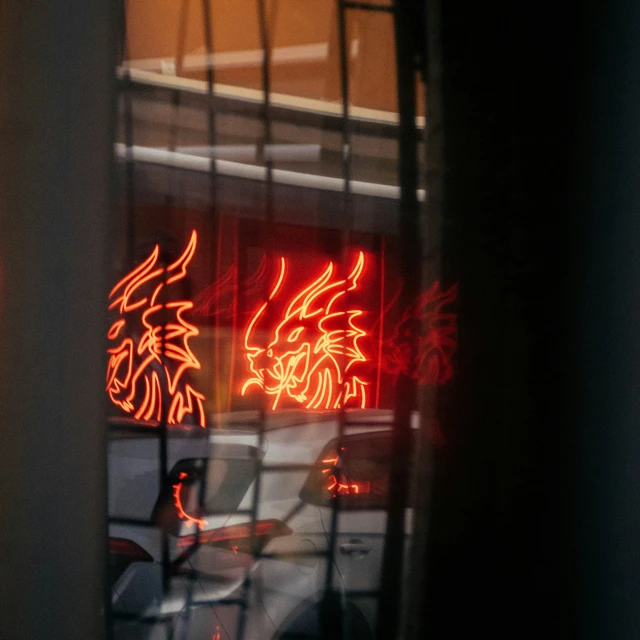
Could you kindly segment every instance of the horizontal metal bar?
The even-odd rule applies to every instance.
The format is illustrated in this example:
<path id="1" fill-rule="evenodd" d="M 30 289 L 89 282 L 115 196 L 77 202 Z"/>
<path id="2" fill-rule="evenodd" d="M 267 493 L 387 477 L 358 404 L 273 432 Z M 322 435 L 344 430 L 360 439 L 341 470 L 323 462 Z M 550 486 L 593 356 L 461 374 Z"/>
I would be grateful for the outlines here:
<path id="1" fill-rule="evenodd" d="M 119 620 L 125 622 L 134 622 L 146 624 L 165 623 L 175 618 L 180 612 L 175 612 L 160 614 L 152 616 L 144 616 L 127 612 L 113 611 L 111 615 L 113 619 Z M 238 598 L 227 598 L 223 599 L 214 599 L 192 600 L 189 605 L 193 607 L 208 606 L 246 606 L 246 600 Z"/>
<path id="2" fill-rule="evenodd" d="M 159 423 L 137 423 L 133 422 L 110 422 L 108 425 L 108 431 L 112 433 L 143 433 L 150 436 L 157 437 L 164 435 Z M 167 435 L 169 438 L 188 433 L 201 433 L 203 437 L 209 433 L 197 425 L 172 424 L 168 426 Z"/>
<path id="3" fill-rule="evenodd" d="M 108 424 L 109 431 L 121 433 L 143 433 L 159 437 L 162 431 L 159 427 L 159 425 L 145 425 L 123 424 Z"/>
<path id="4" fill-rule="evenodd" d="M 258 145 L 218 145 L 210 146 L 197 145 L 193 146 L 179 146 L 175 148 L 177 152 L 209 158 L 243 162 L 251 162 L 257 160 L 259 150 Z M 294 162 L 311 162 L 320 160 L 322 148 L 320 144 L 266 144 L 263 148 L 264 160 Z"/>
<path id="5" fill-rule="evenodd" d="M 187 78 L 134 68 L 126 70 L 122 67 L 116 70 L 118 77 L 135 86 L 151 87 L 203 96 L 208 95 L 209 87 L 206 81 Z M 270 93 L 270 105 L 277 110 L 300 113 L 316 117 L 333 119 L 340 122 L 343 118 L 342 105 L 324 100 L 319 100 L 275 93 Z M 398 113 L 360 107 L 350 106 L 349 111 L 350 119 L 354 126 L 369 124 L 375 126 L 397 127 L 399 120 Z M 214 95 L 219 99 L 252 105 L 263 105 L 265 98 L 263 90 L 219 84 L 214 84 Z M 416 125 L 417 129 L 425 129 L 425 116 L 416 116 Z"/>
<path id="6" fill-rule="evenodd" d="M 136 518 L 116 516 L 109 516 L 108 520 L 109 524 L 126 525 L 144 527 L 151 528 L 157 526 L 157 524 L 150 520 Z"/>
<path id="7" fill-rule="evenodd" d="M 390 13 L 395 11 L 394 5 L 379 5 L 368 3 L 348 1 L 348 0 L 342 3 L 344 8 L 350 9 L 370 11 L 386 12 L 390 12 Z"/>
<path id="8" fill-rule="evenodd" d="M 128 525 L 152 528 L 158 526 L 157 523 L 150 520 L 119 516 L 109 516 L 108 521 L 110 524 L 119 525 Z M 237 515 L 248 516 L 252 514 L 252 509 L 236 509 L 234 510 L 215 510 L 206 512 L 206 517 L 225 516 L 235 516 Z"/>
<path id="9" fill-rule="evenodd" d="M 247 508 L 248 509 L 224 510 L 220 510 L 206 511 L 205 517 L 222 516 L 226 516 L 227 515 L 231 516 L 238 515 L 250 515 L 253 513 L 252 510 Z"/>
<path id="10" fill-rule="evenodd" d="M 211 172 L 211 164 L 215 162 L 215 170 L 218 175 L 258 181 L 268 181 L 267 167 L 222 160 L 215 160 L 173 151 L 163 148 L 137 146 L 127 147 L 122 143 L 116 143 L 115 148 L 116 157 L 122 161 L 130 161 L 170 167 L 192 171 L 206 173 Z M 273 183 L 291 186 L 308 188 L 334 192 L 345 192 L 345 179 L 273 168 L 271 175 Z M 396 200 L 400 199 L 400 186 L 352 180 L 350 184 L 351 193 L 355 195 L 368 196 Z M 424 189 L 417 189 L 417 200 L 424 202 L 426 193 Z"/>
<path id="11" fill-rule="evenodd" d="M 174 613 L 168 613 L 151 616 L 144 616 L 132 613 L 126 612 L 112 611 L 111 616 L 113 619 L 125 622 L 131 622 L 147 624 L 165 623 L 171 621 L 178 614 Z"/>
<path id="12" fill-rule="evenodd" d="M 393 427 L 395 423 L 394 421 L 381 421 L 365 420 L 360 421 L 344 421 L 344 426 L 352 427 L 359 426 L 373 427 L 377 426 L 382 427 Z"/>
<path id="13" fill-rule="evenodd" d="M 211 600 L 195 600 L 191 602 L 191 606 L 240 606 L 244 607 L 248 605 L 245 600 L 238 598 L 227 598 L 229 599 Z"/>
<path id="14" fill-rule="evenodd" d="M 307 557 L 328 557 L 328 551 L 298 551 L 300 552 L 278 553 L 261 553 L 256 555 L 255 557 L 261 559 L 268 559 L 283 560 L 288 558 Z"/>
<path id="15" fill-rule="evenodd" d="M 241 426 L 246 430 L 246 434 L 252 436 L 258 435 L 257 433 L 263 426 L 261 422 L 231 422 L 225 427 L 232 427 Z"/>
<path id="16" fill-rule="evenodd" d="M 262 472 L 286 472 L 307 471 L 313 469 L 316 465 L 312 463 L 301 463 L 299 464 L 289 464 L 267 465 L 262 465 Z"/>

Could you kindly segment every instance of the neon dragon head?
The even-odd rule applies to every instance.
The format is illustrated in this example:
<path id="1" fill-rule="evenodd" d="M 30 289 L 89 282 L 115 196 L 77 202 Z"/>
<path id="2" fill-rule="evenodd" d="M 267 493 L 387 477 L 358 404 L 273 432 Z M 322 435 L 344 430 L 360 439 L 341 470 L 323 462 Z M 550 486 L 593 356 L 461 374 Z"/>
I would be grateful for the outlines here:
<path id="1" fill-rule="evenodd" d="M 458 289 L 457 283 L 445 291 L 440 291 L 440 284 L 437 280 L 429 289 L 421 294 L 413 305 L 403 313 L 392 337 L 388 342 L 385 363 L 388 372 L 397 375 L 401 373 L 414 376 L 421 384 L 444 384 L 453 377 L 453 356 L 457 347 L 457 314 L 453 312 L 443 312 L 443 307 L 454 302 L 457 297 Z M 410 359 L 411 324 L 417 320 L 422 326 L 422 333 L 417 339 L 417 360 L 413 368 Z"/>
<path id="2" fill-rule="evenodd" d="M 193 257 L 197 243 L 197 233 L 193 231 L 187 247 L 179 258 L 165 267 L 160 258 L 160 246 L 156 246 L 145 260 L 115 285 L 109 296 L 109 309 L 118 311 L 119 317 L 110 327 L 107 338 L 116 345 L 108 349 L 109 358 L 106 377 L 108 394 L 112 402 L 136 419 L 161 420 L 163 403 L 165 403 L 167 424 L 183 423 L 186 416 L 192 416 L 199 425 L 205 426 L 203 403 L 204 397 L 183 380 L 185 372 L 189 369 L 200 369 L 200 364 L 189 347 L 189 338 L 199 335 L 198 329 L 184 319 L 184 314 L 193 307 L 192 301 L 176 299 L 176 283 L 186 278 L 188 265 Z"/>
<path id="3" fill-rule="evenodd" d="M 358 280 L 364 269 L 364 254 L 360 251 L 355 265 L 345 280 L 337 277 L 335 264 L 329 263 L 320 276 L 292 297 L 278 318 L 265 346 L 261 347 L 250 344 L 256 325 L 265 314 L 268 306 L 276 297 L 285 278 L 286 260 L 281 258 L 278 279 L 268 298 L 253 316 L 246 330 L 244 344 L 246 356 L 251 374 L 242 387 L 242 396 L 251 385 L 258 385 L 272 400 L 271 408 L 276 409 L 282 400 L 288 399 L 308 409 L 338 409 L 342 404 L 363 407 L 366 403 L 366 384 L 354 374 L 357 364 L 367 360 L 357 341 L 367 334 L 355 323 L 364 312 L 359 309 L 344 309 L 345 295 L 358 287 Z"/>

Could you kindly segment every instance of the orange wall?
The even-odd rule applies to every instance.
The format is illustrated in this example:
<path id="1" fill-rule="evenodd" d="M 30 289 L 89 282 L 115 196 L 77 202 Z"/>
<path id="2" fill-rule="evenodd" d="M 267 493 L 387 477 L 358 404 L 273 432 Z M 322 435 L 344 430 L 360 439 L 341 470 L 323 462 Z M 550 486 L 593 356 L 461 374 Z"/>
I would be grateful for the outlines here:
<path id="1" fill-rule="evenodd" d="M 312 45 L 301 51 L 322 54 L 324 45 L 324 58 L 310 61 L 292 60 L 272 63 L 272 91 L 280 93 L 323 100 L 340 100 L 340 93 L 336 9 L 335 1 L 319 0 L 267 0 L 268 21 L 272 48 Z M 202 4 L 199 0 L 127 0 L 128 59 L 175 58 L 179 67 L 181 54 L 204 55 L 205 49 Z M 349 11 L 348 40 L 358 42 L 356 54 L 350 59 L 350 81 L 351 103 L 357 106 L 390 111 L 396 111 L 395 61 L 392 18 L 390 14 L 375 12 Z M 213 49 L 215 53 L 260 50 L 260 43 L 256 0 L 211 0 Z M 230 68 L 216 69 L 216 82 L 257 89 L 261 88 L 261 68 L 255 59 Z M 183 70 L 178 69 L 179 75 L 203 79 L 203 71 Z"/>

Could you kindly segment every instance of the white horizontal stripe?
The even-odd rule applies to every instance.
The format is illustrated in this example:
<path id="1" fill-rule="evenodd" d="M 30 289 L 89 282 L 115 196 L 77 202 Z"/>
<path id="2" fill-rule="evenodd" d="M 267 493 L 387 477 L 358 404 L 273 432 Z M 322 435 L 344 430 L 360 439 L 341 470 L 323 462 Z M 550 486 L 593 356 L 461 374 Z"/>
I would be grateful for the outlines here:
<path id="1" fill-rule="evenodd" d="M 175 151 L 202 157 L 237 161 L 256 161 L 258 149 L 256 145 L 216 145 L 214 146 L 178 146 Z M 294 162 L 308 162 L 319 161 L 321 154 L 321 146 L 317 144 L 270 144 L 264 146 L 264 156 L 266 160 Z"/>
<path id="2" fill-rule="evenodd" d="M 118 142 L 115 146 L 116 157 L 123 160 L 131 159 L 135 161 L 202 172 L 209 172 L 211 163 L 209 158 L 157 148 L 135 146 L 128 149 L 124 144 Z M 275 168 L 272 172 L 273 183 L 338 192 L 344 191 L 345 183 L 344 179 L 297 172 Z M 265 181 L 267 177 L 266 167 L 251 165 L 219 159 L 214 160 L 217 174 L 233 177 Z M 350 187 L 353 194 L 392 199 L 400 199 L 400 188 L 396 186 L 351 180 Z M 425 201 L 425 190 L 419 189 L 417 193 L 419 202 Z"/>
<path id="3" fill-rule="evenodd" d="M 200 157 L 239 161 L 254 161 L 257 157 L 257 145 L 215 145 L 214 147 L 208 146 L 179 146 L 175 148 L 177 152 Z"/>
<path id="4" fill-rule="evenodd" d="M 209 61 L 214 68 L 218 70 L 232 68 L 261 66 L 263 62 L 263 49 L 221 52 L 209 54 L 186 54 L 182 60 L 182 68 L 186 71 L 192 71 L 203 70 L 207 68 Z M 316 43 L 312 44 L 277 47 L 272 49 L 271 62 L 277 64 L 322 61 L 328 58 L 329 48 L 328 43 Z M 164 57 L 135 59 L 124 63 L 130 68 L 152 71 L 161 71 L 166 68 L 175 70 L 177 62 L 175 56 Z M 351 44 L 352 56 L 359 51 L 358 41 L 354 40 Z"/>
<path id="5" fill-rule="evenodd" d="M 144 85 L 177 90 L 204 95 L 208 93 L 208 82 L 164 74 L 133 68 L 129 68 L 129 74 L 131 81 Z M 272 105 L 304 112 L 337 116 L 342 116 L 342 105 L 333 102 L 278 93 L 270 93 L 270 101 Z M 215 83 L 213 92 L 216 96 L 240 100 L 255 103 L 262 103 L 264 99 L 264 92 L 260 90 Z M 349 117 L 355 120 L 386 124 L 398 124 L 398 113 L 355 106 L 349 106 Z M 424 128 L 425 120 L 423 116 L 416 116 L 416 127 Z M 122 67 L 117 69 L 117 77 L 122 77 L 125 71 Z"/>

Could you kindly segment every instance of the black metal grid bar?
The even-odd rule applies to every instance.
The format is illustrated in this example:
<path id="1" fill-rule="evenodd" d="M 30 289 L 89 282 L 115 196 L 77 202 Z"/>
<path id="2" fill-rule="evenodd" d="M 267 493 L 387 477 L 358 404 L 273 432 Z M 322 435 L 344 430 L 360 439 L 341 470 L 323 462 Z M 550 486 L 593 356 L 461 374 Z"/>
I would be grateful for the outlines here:
<path id="1" fill-rule="evenodd" d="M 399 298 L 401 308 L 409 308 L 420 295 L 422 258 L 420 220 L 420 207 L 417 196 L 418 182 L 418 138 L 416 128 L 416 73 L 418 69 L 413 6 L 406 0 L 395 0 L 394 24 L 399 122 L 398 135 L 399 178 L 400 185 L 399 238 L 400 247 L 399 270 L 404 283 Z M 396 382 L 391 462 L 387 511 L 387 519 L 380 585 L 380 600 L 385 606 L 379 607 L 375 640 L 383 640 L 396 637 L 399 628 L 401 605 L 402 577 L 405 540 L 405 509 L 408 503 L 411 450 L 411 414 L 417 398 L 417 376 L 413 375 L 417 360 L 417 339 L 420 332 L 419 321 L 415 317 L 409 324 L 408 346 L 410 371 L 399 375 Z"/>
<path id="2" fill-rule="evenodd" d="M 207 95 L 207 122 L 208 142 L 211 153 L 209 178 L 210 198 L 210 214 L 216 228 L 221 232 L 217 214 L 216 181 L 216 163 L 213 153 L 216 142 L 216 129 L 215 106 L 212 30 L 210 0 L 202 0 L 203 25 L 206 61 Z M 190 571 L 186 573 L 189 579 L 185 609 L 184 638 L 187 639 L 192 608 L 199 604 L 194 598 L 194 591 L 195 581 L 199 579 L 199 574 L 195 571 Z M 203 465 L 201 469 L 197 503 L 200 509 L 204 510 L 207 487 L 209 458 L 207 455 L 203 460 Z M 193 538 L 193 544 L 181 556 L 179 560 L 187 559 L 200 547 L 200 527 L 197 525 Z M 218 336 L 216 332 L 216 344 L 214 348 L 218 349 Z M 218 255 L 215 260 L 219 260 Z"/>
<path id="3" fill-rule="evenodd" d="M 111 614 L 114 619 L 126 622 L 149 624 L 154 624 L 162 622 L 168 622 L 174 619 L 176 615 L 174 612 L 143 617 L 138 614 L 119 611 L 116 611 Z M 211 606 L 244 606 L 244 601 L 238 598 L 224 598 L 222 599 L 215 599 L 193 600 L 190 606 L 194 607 Z"/>
<path id="4" fill-rule="evenodd" d="M 138 518 L 134 518 L 117 516 L 112 516 L 108 519 L 110 524 L 122 525 L 131 526 L 135 526 L 143 528 L 152 528 L 158 525 L 152 521 Z"/>
<path id="5" fill-rule="evenodd" d="M 349 118 L 349 69 L 346 27 L 346 8 L 344 0 L 337 0 L 337 16 L 339 35 L 339 44 L 340 80 L 342 103 L 342 168 L 344 189 L 342 204 L 345 223 L 342 235 L 342 269 L 348 271 L 348 263 L 353 213 L 351 198 L 351 140 Z M 338 522 L 341 498 L 337 491 L 331 501 L 331 517 L 328 535 L 327 559 L 323 600 L 321 604 L 320 626 L 323 637 L 330 637 L 336 640 L 346 639 L 346 622 L 343 609 L 344 603 L 338 594 L 334 592 L 333 582 L 336 565 L 335 556 L 337 540 Z M 340 394 L 341 400 L 339 414 L 337 438 L 337 454 L 336 473 L 340 476 L 343 457 L 339 455 L 347 421 L 345 406 L 345 384 L 346 356 L 343 352 L 342 363 L 342 381 Z M 346 312 L 348 296 L 348 282 L 345 273 L 345 279 L 343 303 Z M 348 317 L 345 312 L 343 330 L 346 334 L 348 327 Z"/>
<path id="6" fill-rule="evenodd" d="M 271 143 L 272 136 L 270 102 L 271 94 L 271 78 L 270 74 L 271 52 L 269 25 L 265 0 L 256 0 L 256 4 L 261 48 L 263 53 L 262 59 L 263 119 L 263 139 L 262 150 Z M 258 428 L 258 444 L 255 450 L 255 477 L 251 511 L 250 542 L 254 560 L 260 557 L 256 535 L 261 485 L 262 461 L 261 456 L 264 450 L 266 426 L 266 414 L 267 394 L 263 389 Z M 271 275 L 273 268 L 273 258 L 270 239 L 272 235 L 274 219 L 273 202 L 273 159 L 262 152 L 266 170 L 265 197 L 265 219 L 266 225 L 265 252 L 267 260 L 267 274 Z M 250 597 L 251 581 L 250 568 L 246 572 L 242 587 L 242 597 L 245 604 L 240 607 L 236 634 L 237 640 L 243 640 L 246 628 L 247 606 Z M 265 278 L 266 303 L 265 316 L 269 318 L 271 310 L 270 298 L 268 294 L 271 278 Z"/>
<path id="7" fill-rule="evenodd" d="M 326 558 L 330 556 L 329 551 L 307 551 L 293 552 L 271 553 L 260 553 L 255 557 L 262 559 L 271 559 L 278 560 L 290 558 L 309 557 L 319 557 Z"/>
<path id="8" fill-rule="evenodd" d="M 395 5 L 378 5 L 370 3 L 361 2 L 343 1 L 343 6 L 348 9 L 368 11 L 381 12 L 393 13 L 395 10 Z"/>
<path id="9" fill-rule="evenodd" d="M 367 427 L 393 427 L 396 423 L 393 421 L 382 421 L 364 420 L 362 421 L 349 421 L 345 422 L 345 427 L 358 427 L 362 426 Z"/>
<path id="10" fill-rule="evenodd" d="M 314 468 L 316 464 L 299 463 L 301 464 L 290 464 L 268 465 L 262 465 L 262 472 L 293 472 L 308 471 Z"/>
<path id="11" fill-rule="evenodd" d="M 160 436 L 159 441 L 159 486 L 163 487 L 167 481 L 169 473 L 168 466 L 168 444 L 167 409 L 165 402 L 161 402 L 160 420 L 159 429 Z M 169 588 L 170 577 L 169 568 L 169 542 L 167 532 L 163 529 L 160 530 L 161 540 L 161 551 L 163 574 L 163 587 L 166 592 Z M 161 330 L 161 348 L 162 360 L 165 361 L 166 357 L 166 323 L 163 323 Z M 166 295 L 167 275 L 167 265 L 164 265 L 163 270 L 164 287 L 162 292 Z M 164 382 L 168 389 L 168 380 L 165 378 Z M 163 306 L 167 303 L 163 300 Z"/>

